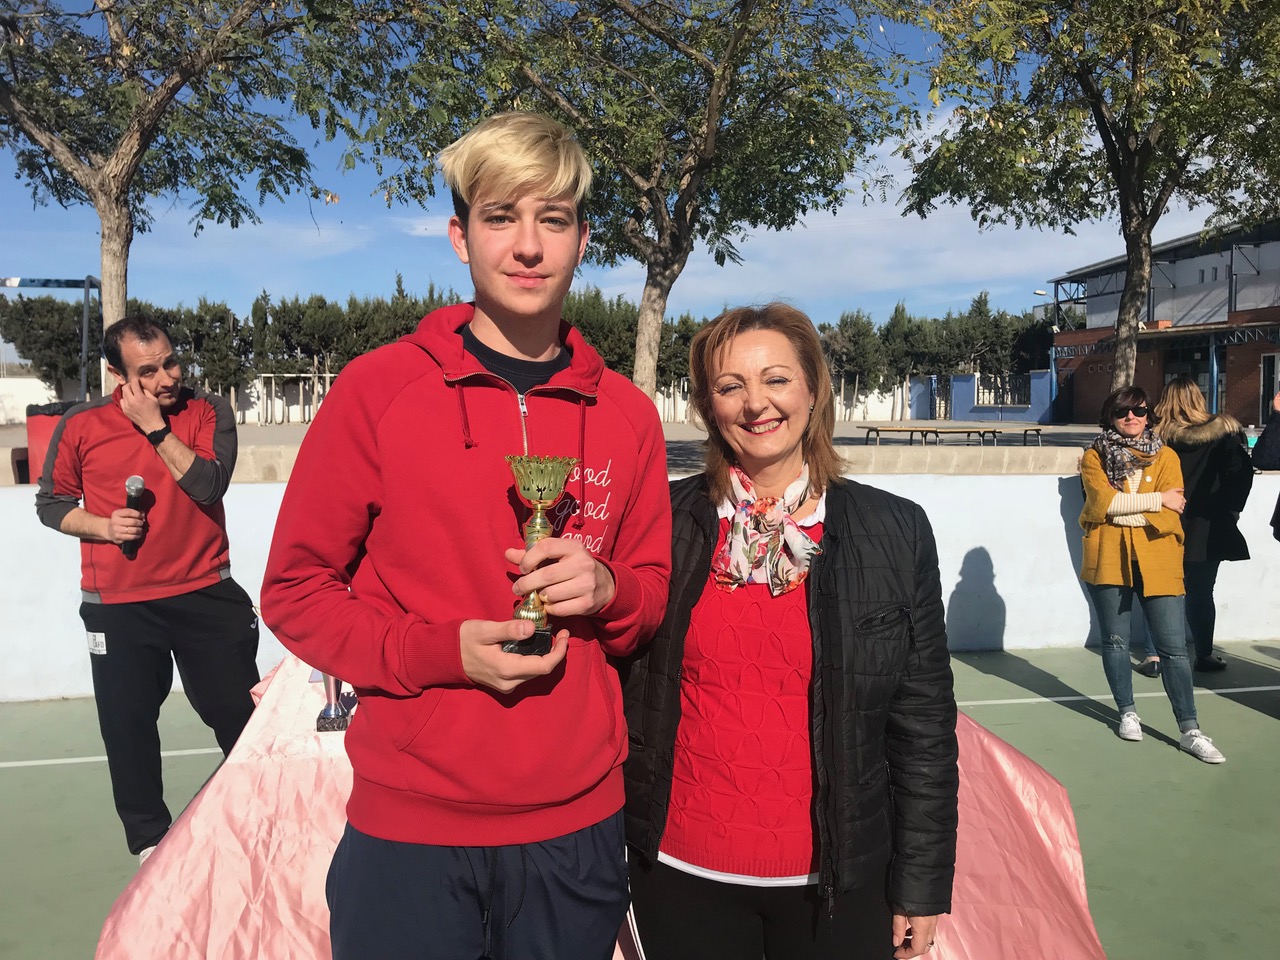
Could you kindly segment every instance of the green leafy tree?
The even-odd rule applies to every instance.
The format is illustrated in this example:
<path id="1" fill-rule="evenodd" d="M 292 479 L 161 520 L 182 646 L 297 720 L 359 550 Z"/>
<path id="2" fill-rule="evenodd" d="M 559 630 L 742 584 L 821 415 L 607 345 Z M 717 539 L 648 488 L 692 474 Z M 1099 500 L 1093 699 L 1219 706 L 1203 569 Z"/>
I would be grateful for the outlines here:
<path id="1" fill-rule="evenodd" d="M 851 381 L 854 398 L 865 388 L 878 386 L 886 373 L 886 361 L 884 348 L 871 317 L 860 309 L 850 312 L 843 312 L 836 325 L 824 324 L 819 327 L 821 341 L 834 381 L 841 384 L 841 389 Z"/>
<path id="2" fill-rule="evenodd" d="M 1150 288 L 1152 232 L 1171 203 L 1210 206 L 1218 219 L 1245 221 L 1275 214 L 1280 154 L 1275 148 L 1280 111 L 1280 6 L 1272 1 L 1088 0 L 1047 4 L 1039 0 L 967 0 L 918 5 L 920 23 L 937 36 L 932 74 L 933 102 L 955 105 L 944 130 L 903 148 L 914 169 L 905 199 L 907 211 L 925 215 L 939 202 L 967 204 L 981 226 L 1010 222 L 1068 229 L 1082 222 L 1117 216 L 1125 247 L 1125 277 L 1119 305 L 1113 387 L 1132 382 L 1136 360 L 1136 338 Z"/>
<path id="3" fill-rule="evenodd" d="M 637 306 L 620 295 L 608 301 L 597 287 L 589 287 L 582 290 L 571 290 L 565 302 L 564 317 L 576 327 L 586 340 L 600 355 L 610 369 L 629 377 L 633 371 L 636 323 L 638 312 Z"/>
<path id="4" fill-rule="evenodd" d="M 689 358 L 691 341 L 700 328 L 708 322 L 705 318 L 697 320 L 687 311 L 674 321 L 665 321 L 663 325 L 657 372 L 658 382 L 664 384 L 674 384 L 689 377 Z"/>
<path id="5" fill-rule="evenodd" d="M 84 303 L 60 300 L 50 296 L 29 298 L 19 295 L 13 299 L 0 295 L 0 337 L 13 344 L 19 356 L 29 362 L 36 376 L 50 387 L 62 399 L 64 381 L 79 381 Z M 94 321 L 89 326 L 88 357 L 97 357 L 101 351 L 102 327 Z"/>
<path id="6" fill-rule="evenodd" d="M 517 3 L 512 0 L 460 0 L 452 4 L 413 7 L 425 48 L 414 55 L 437 57 L 438 37 L 451 36 L 467 72 L 463 85 L 483 113 L 510 107 L 546 110 L 571 125 L 596 163 L 591 259 L 604 265 L 635 258 L 647 271 L 636 328 L 634 381 L 651 396 L 655 391 L 666 300 L 696 244 L 703 244 L 720 264 L 741 259 L 736 246 L 750 228 L 787 229 L 812 210 L 834 209 L 844 200 L 856 162 L 897 123 L 889 62 L 872 51 L 862 13 L 872 8 L 803 0 L 676 0 L 658 5 L 626 0 Z M 389 197 L 429 193 L 433 154 L 469 116 L 441 123 L 435 88 L 405 83 L 378 111 L 369 145 L 355 152 L 406 161 L 384 180 Z"/>
<path id="7" fill-rule="evenodd" d="M 898 302 L 889 319 L 880 327 L 878 332 L 885 359 L 885 374 L 879 386 L 881 390 L 888 388 L 900 395 L 899 419 L 906 419 L 908 409 L 910 376 L 919 372 L 931 372 L 932 357 L 936 351 L 937 324 L 911 315 L 907 311 L 904 303 Z"/>
<path id="8" fill-rule="evenodd" d="M 170 331 L 171 337 L 189 375 L 212 391 L 225 394 L 239 387 L 249 378 L 252 368 L 252 344 L 251 327 L 240 320 L 224 302 L 212 303 L 201 297 L 196 307 L 179 310 L 174 326 Z"/>
<path id="9" fill-rule="evenodd" d="M 355 357 L 389 343 L 414 330 L 422 318 L 435 309 L 461 301 L 456 292 L 429 284 L 425 296 L 408 295 L 399 276 L 391 300 L 381 297 L 349 298 L 346 303 L 331 302 L 321 296 L 282 298 L 274 302 L 264 291 L 254 302 L 247 334 L 252 344 L 253 367 L 260 373 L 283 374 L 336 374 Z"/>
<path id="10" fill-rule="evenodd" d="M 452 289 L 438 288 L 430 282 L 424 295 L 411 295 L 405 291 L 401 275 L 397 274 L 395 291 L 390 299 L 380 298 L 364 298 L 358 301 L 353 297 L 347 306 L 347 322 L 351 329 L 354 342 L 353 357 L 394 341 L 414 330 L 426 315 L 441 307 L 461 302 L 461 298 Z"/>
<path id="11" fill-rule="evenodd" d="M 135 234 L 150 224 L 148 201 L 156 197 L 190 201 L 197 230 L 205 220 L 237 225 L 257 221 L 256 204 L 299 190 L 326 201 L 337 199 L 314 183 L 307 154 L 284 125 L 297 109 L 333 136 L 359 118 L 371 88 L 384 80 L 389 0 L 203 0 L 99 0 L 74 6 L 49 0 L 8 0 L 0 36 L 0 147 L 11 151 L 37 203 L 92 204 L 100 219 L 103 321 L 106 326 L 124 316 L 129 253 Z M 330 82 L 340 59 L 344 64 L 342 82 Z"/>
<path id="12" fill-rule="evenodd" d="M 1049 353 L 1053 343 L 1052 319 L 1048 316 L 1037 319 L 1028 310 L 1016 318 L 1016 332 L 1011 350 L 1010 371 L 1017 373 L 1025 373 L 1036 370 L 1043 370 L 1048 368 Z"/>

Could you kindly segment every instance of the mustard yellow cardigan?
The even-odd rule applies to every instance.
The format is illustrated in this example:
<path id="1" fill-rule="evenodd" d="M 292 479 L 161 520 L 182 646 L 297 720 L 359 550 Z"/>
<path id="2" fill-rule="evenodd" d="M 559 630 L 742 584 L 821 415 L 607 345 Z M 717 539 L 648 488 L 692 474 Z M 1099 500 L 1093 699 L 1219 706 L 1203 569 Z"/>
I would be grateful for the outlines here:
<path id="1" fill-rule="evenodd" d="M 1081 468 L 1086 501 L 1079 522 L 1084 531 L 1080 578 L 1088 583 L 1134 586 L 1133 567 L 1135 560 L 1142 575 L 1144 596 L 1183 595 L 1183 531 L 1179 514 L 1166 508 L 1143 514 L 1149 523 L 1142 527 L 1126 527 L 1109 522 L 1107 510 L 1118 491 L 1109 483 L 1098 452 L 1090 448 L 1082 457 Z M 1137 493 L 1149 493 L 1184 487 L 1179 456 L 1167 446 L 1160 449 L 1151 465 L 1145 469 Z"/>

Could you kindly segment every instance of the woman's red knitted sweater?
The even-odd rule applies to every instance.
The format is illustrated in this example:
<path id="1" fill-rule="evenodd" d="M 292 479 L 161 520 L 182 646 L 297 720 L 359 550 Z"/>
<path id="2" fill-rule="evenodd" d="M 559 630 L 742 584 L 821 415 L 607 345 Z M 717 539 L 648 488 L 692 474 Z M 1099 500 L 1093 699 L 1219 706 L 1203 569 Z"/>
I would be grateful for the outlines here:
<path id="1" fill-rule="evenodd" d="M 693 610 L 682 662 L 681 715 L 676 738 L 670 809 L 659 851 L 681 861 L 710 870 L 753 877 L 791 877 L 811 874 L 815 869 L 811 809 L 813 770 L 809 733 L 812 638 L 808 617 L 808 584 L 774 598 L 766 584 L 748 584 L 729 593 L 716 588 L 710 578 Z M 729 522 L 722 518 L 716 550 L 723 546 Z M 821 523 L 805 528 L 814 541 L 821 539 Z"/>

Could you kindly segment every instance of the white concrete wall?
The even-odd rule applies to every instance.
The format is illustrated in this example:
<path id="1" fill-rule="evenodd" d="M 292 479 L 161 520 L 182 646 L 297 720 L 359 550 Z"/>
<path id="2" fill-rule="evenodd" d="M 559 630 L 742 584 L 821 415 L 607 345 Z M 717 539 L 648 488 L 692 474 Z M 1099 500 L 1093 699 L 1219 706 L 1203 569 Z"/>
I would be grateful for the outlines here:
<path id="1" fill-rule="evenodd" d="M 833 387 L 835 415 L 836 422 L 886 421 L 894 419 L 899 404 L 897 391 L 893 389 L 886 391 L 869 391 L 860 388 L 856 395 L 854 391 L 855 381 L 837 381 Z"/>
<path id="2" fill-rule="evenodd" d="M 36 377 L 6 377 L 0 377 L 0 424 L 26 424 L 26 407 L 30 404 L 44 404 L 52 402 L 57 399 L 53 390 Z M 66 396 L 74 397 L 78 385 Z"/>
<path id="3" fill-rule="evenodd" d="M 942 586 L 953 650 L 1080 647 L 1098 634 L 1086 595 L 1078 580 L 1080 485 L 1075 475 L 964 476 L 910 475 L 859 475 L 857 479 L 909 497 L 926 507 L 938 539 Z M 0 701 L 88 696 L 92 688 L 85 637 L 79 614 L 79 566 L 77 541 L 41 526 L 36 518 L 31 487 L 0 488 L 0 528 L 6 533 L 0 556 Z M 1223 641 L 1280 639 L 1280 549 L 1268 524 L 1280 487 L 1280 474 L 1260 474 L 1241 522 L 1254 560 L 1223 565 L 1218 579 L 1218 638 Z M 283 484 L 234 484 L 226 496 L 234 576 L 256 601 Z M 264 671 L 279 661 L 283 649 L 264 627 L 258 662 Z"/>

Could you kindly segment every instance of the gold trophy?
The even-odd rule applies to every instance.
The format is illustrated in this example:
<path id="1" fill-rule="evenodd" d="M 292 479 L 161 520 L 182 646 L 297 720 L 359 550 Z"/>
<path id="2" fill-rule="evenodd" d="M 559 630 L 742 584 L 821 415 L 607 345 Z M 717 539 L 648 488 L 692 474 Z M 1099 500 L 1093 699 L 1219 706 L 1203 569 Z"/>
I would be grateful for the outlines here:
<path id="1" fill-rule="evenodd" d="M 522 525 L 526 551 L 539 541 L 553 535 L 552 525 L 545 512 L 561 498 L 570 472 L 579 461 L 573 457 L 513 455 L 505 457 L 515 476 L 515 487 L 520 500 L 533 509 L 533 515 Z M 535 591 L 528 595 L 515 611 L 514 618 L 531 621 L 535 628 L 533 636 L 524 641 L 506 641 L 501 648 L 506 652 L 527 655 L 544 655 L 551 650 L 552 635 L 540 595 Z"/>

